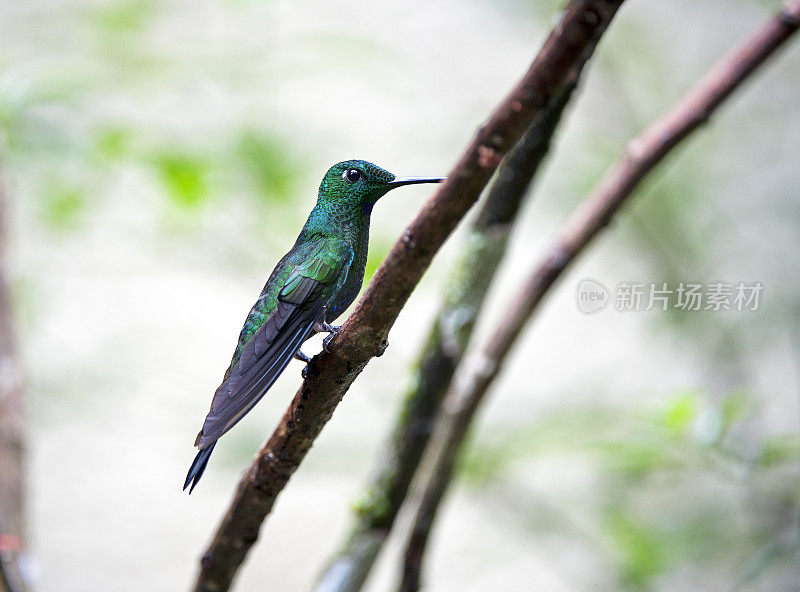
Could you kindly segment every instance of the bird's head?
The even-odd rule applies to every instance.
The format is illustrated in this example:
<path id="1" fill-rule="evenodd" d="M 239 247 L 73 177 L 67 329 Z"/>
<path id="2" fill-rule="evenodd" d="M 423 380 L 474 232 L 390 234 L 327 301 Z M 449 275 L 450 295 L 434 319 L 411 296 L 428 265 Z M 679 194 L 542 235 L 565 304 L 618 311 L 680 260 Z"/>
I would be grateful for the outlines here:
<path id="1" fill-rule="evenodd" d="M 397 177 L 393 174 L 369 162 L 362 160 L 347 160 L 339 163 L 331 167 L 324 176 L 319 189 L 319 201 L 328 201 L 332 205 L 350 207 L 361 206 L 368 214 L 376 202 L 391 189 L 405 185 L 424 183 L 439 183 L 445 179 L 437 177 Z"/>

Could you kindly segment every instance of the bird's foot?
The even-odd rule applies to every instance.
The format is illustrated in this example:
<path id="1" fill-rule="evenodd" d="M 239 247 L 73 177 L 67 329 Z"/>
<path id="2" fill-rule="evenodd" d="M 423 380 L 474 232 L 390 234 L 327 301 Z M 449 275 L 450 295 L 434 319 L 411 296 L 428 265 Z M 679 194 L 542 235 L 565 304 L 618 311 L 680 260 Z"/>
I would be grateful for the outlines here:
<path id="1" fill-rule="evenodd" d="M 298 360 L 303 362 L 308 363 L 311 361 L 311 357 L 310 357 L 304 353 L 299 349 L 294 353 L 294 358 Z"/>
<path id="2" fill-rule="evenodd" d="M 301 371 L 301 375 L 304 380 L 307 376 L 309 365 L 311 361 L 311 357 L 303 352 L 298 348 L 294 355 L 294 358 L 301 361 L 307 363 Z"/>
<path id="3" fill-rule="evenodd" d="M 324 351 L 327 352 L 329 351 L 328 347 L 330 342 L 338 333 L 341 327 L 342 326 L 333 326 L 324 321 L 318 321 L 314 326 L 314 330 L 317 332 L 326 332 L 329 334 L 324 338 L 322 346 Z"/>
<path id="4" fill-rule="evenodd" d="M 340 330 L 341 326 L 334 326 L 329 324 L 323 320 L 316 322 L 313 327 L 313 331 L 316 333 L 326 332 L 330 334 L 336 334 Z"/>
<path id="5" fill-rule="evenodd" d="M 335 337 L 336 333 L 335 332 L 331 332 L 330 334 L 323 339 L 322 347 L 325 352 L 329 352 L 329 347 L 328 347 L 331 340 Z"/>

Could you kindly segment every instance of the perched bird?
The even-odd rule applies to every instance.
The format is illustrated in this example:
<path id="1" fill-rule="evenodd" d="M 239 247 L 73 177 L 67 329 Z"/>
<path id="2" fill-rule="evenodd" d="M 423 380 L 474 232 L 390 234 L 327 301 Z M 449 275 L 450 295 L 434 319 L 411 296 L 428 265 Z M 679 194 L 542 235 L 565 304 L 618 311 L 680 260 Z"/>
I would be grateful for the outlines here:
<path id="1" fill-rule="evenodd" d="M 214 395 L 210 410 L 194 443 L 199 450 L 187 474 L 184 490 L 191 485 L 190 493 L 201 478 L 217 440 L 250 411 L 272 385 L 293 357 L 309 363 L 310 358 L 300 351 L 301 344 L 316 332 L 328 332 L 324 346 L 339 328 L 330 325 L 353 301 L 361 289 L 367 259 L 370 218 L 374 204 L 390 190 L 405 185 L 442 182 L 443 178 L 399 177 L 371 163 L 361 160 L 350 160 L 336 164 L 327 171 L 320 185 L 317 202 L 293 246 L 272 271 L 258 299 L 251 309 L 242 328 L 230 365 Z"/>

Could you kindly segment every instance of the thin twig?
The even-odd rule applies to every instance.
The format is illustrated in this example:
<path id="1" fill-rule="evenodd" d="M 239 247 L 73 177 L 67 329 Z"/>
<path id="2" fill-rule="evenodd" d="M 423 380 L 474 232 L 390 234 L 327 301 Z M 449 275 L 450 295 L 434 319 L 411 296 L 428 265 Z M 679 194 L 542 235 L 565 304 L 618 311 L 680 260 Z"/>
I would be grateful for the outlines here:
<path id="1" fill-rule="evenodd" d="M 427 203 L 386 257 L 356 308 L 330 346 L 330 350 L 315 357 L 310 364 L 307 377 L 270 438 L 242 477 L 230 506 L 202 560 L 195 586 L 196 591 L 227 591 L 239 567 L 257 538 L 262 523 L 273 507 L 276 498 L 298 466 L 349 387 L 371 358 L 382 353 L 387 344 L 387 335 L 398 314 L 440 247 L 477 198 L 507 151 L 517 142 L 539 112 L 548 105 L 575 64 L 583 60 L 599 27 L 617 10 L 622 0 L 572 0 L 555 30 L 550 35 L 526 74 L 480 129 L 444 183 Z"/>
<path id="2" fill-rule="evenodd" d="M 505 254 L 509 238 L 534 177 L 549 150 L 551 140 L 575 88 L 585 63 L 577 63 L 552 101 L 535 119 L 520 141 L 503 161 L 462 246 L 462 251 L 452 276 L 446 284 L 444 301 L 429 330 L 429 335 L 421 351 L 409 392 L 405 395 L 386 445 L 379 455 L 370 481 L 356 506 L 353 524 L 342 546 L 323 571 L 315 587 L 316 592 L 355 592 L 361 589 L 390 531 L 415 475 L 429 439 L 444 396 L 467 347 L 490 285 Z M 595 47 L 603 31 L 598 29 Z"/>
<path id="3" fill-rule="evenodd" d="M 489 387 L 523 328 L 556 280 L 598 233 L 604 228 L 642 180 L 678 143 L 708 120 L 717 107 L 800 27 L 800 0 L 793 0 L 741 45 L 727 55 L 673 108 L 628 145 L 624 155 L 610 170 L 592 193 L 567 220 L 543 259 L 533 270 L 523 287 L 508 303 L 507 312 L 486 344 L 473 359 L 465 360 L 467 376 L 447 394 L 442 420 L 437 427 L 430 448 L 434 456 L 429 481 L 425 483 L 406 547 L 400 592 L 416 592 L 419 588 L 422 560 L 436 512 L 451 480 L 458 452 L 473 418 Z"/>

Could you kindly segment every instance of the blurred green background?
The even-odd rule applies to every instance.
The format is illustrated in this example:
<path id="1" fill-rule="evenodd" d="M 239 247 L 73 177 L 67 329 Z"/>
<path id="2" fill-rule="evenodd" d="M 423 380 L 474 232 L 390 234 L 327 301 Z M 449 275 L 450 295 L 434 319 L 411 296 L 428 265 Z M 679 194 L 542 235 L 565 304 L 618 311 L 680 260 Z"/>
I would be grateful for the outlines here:
<path id="1" fill-rule="evenodd" d="M 299 383 L 301 364 L 293 364 L 256 410 L 222 441 L 201 485 L 190 498 L 180 491 L 196 433 L 231 354 L 242 321 L 274 263 L 290 245 L 315 200 L 317 184 L 330 163 L 365 157 L 401 175 L 445 175 L 474 130 L 525 69 L 557 14 L 558 2 L 304 2 L 237 0 L 197 2 L 36 0 L 0 4 L 0 155 L 9 199 L 11 271 L 26 380 L 30 426 L 30 533 L 41 591 L 185 589 L 240 473 L 271 430 Z M 659 591 L 664 590 L 800 590 L 800 274 L 800 248 L 800 45 L 795 43 L 730 101 L 716 118 L 647 182 L 632 205 L 568 275 L 521 341 L 491 395 L 434 538 L 427 581 L 429 590 Z M 634 136 L 780 4 L 740 0 L 632 0 L 624 6 L 601 46 L 518 229 L 481 335 L 565 216 Z M 302 591 L 341 539 L 355 498 L 399 403 L 403 384 L 458 248 L 458 232 L 438 258 L 393 329 L 388 354 L 372 362 L 351 390 L 279 502 L 238 581 L 237 590 Z M 575 289 L 584 276 L 604 282 L 761 282 L 765 289 L 756 312 L 579 312 Z M 375 266 L 430 192 L 423 186 L 390 195 L 375 209 L 369 271 Z M 384 591 L 396 578 L 395 543 L 385 553 L 367 589 Z"/>

